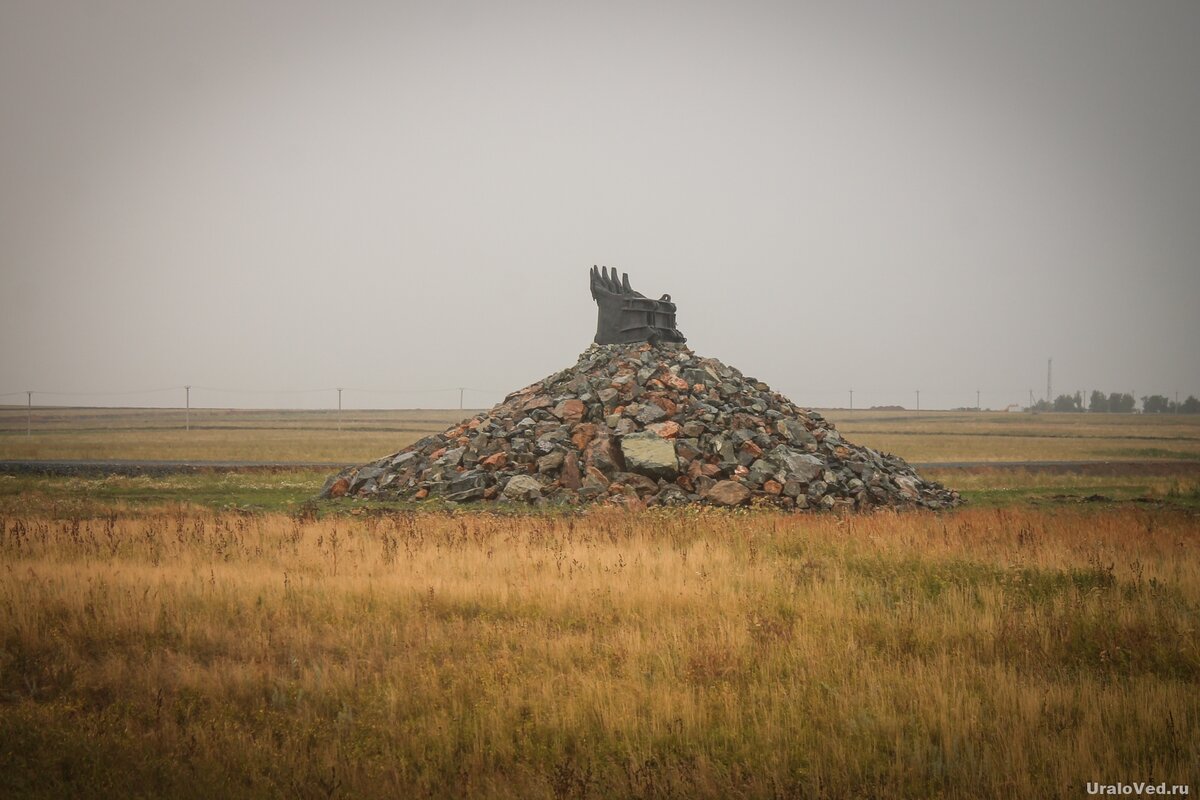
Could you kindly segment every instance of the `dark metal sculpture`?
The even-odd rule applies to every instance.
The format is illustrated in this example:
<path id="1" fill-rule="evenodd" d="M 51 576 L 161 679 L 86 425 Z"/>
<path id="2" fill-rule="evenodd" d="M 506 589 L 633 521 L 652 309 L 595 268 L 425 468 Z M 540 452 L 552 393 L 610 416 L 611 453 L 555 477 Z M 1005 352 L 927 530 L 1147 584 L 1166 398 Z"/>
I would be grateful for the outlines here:
<path id="1" fill-rule="evenodd" d="M 655 344 L 662 342 L 684 343 L 686 339 L 676 327 L 676 307 L 667 293 L 658 300 L 650 299 L 631 289 L 627 273 L 623 273 L 619 282 L 615 268 L 610 273 L 607 267 L 600 268 L 593 266 L 590 275 L 591 294 L 598 306 L 597 332 L 594 341 L 599 344 L 620 344 L 646 341 Z"/>

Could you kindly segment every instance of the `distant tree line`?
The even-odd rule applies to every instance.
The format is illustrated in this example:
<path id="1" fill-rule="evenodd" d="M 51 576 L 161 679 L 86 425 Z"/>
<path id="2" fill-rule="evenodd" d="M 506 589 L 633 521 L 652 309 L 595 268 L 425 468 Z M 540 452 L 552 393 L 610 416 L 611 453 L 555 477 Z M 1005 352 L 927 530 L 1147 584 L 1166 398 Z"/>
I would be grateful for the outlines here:
<path id="1" fill-rule="evenodd" d="M 1086 409 L 1090 413 L 1131 413 L 1135 411 L 1136 403 L 1134 396 L 1128 393 L 1113 393 L 1109 394 L 1096 390 L 1091 393 Z M 1141 397 L 1143 413 L 1178 413 L 1193 414 L 1200 413 L 1200 399 L 1190 395 L 1183 403 L 1178 403 L 1162 395 L 1150 395 Z M 1032 411 L 1085 412 L 1084 399 L 1080 391 L 1071 395 L 1063 394 L 1056 397 L 1052 403 L 1045 400 L 1039 400 L 1031 409 Z"/>

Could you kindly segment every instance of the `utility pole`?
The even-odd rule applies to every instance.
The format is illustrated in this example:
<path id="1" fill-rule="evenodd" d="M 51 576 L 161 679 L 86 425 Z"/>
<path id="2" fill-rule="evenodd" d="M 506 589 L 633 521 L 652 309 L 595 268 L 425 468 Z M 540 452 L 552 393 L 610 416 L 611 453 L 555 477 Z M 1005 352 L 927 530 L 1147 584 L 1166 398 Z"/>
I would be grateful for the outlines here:
<path id="1" fill-rule="evenodd" d="M 190 431 L 190 385 L 185 385 L 185 431 Z"/>
<path id="2" fill-rule="evenodd" d="M 459 387 L 460 397 L 460 410 L 464 409 L 464 393 L 465 387 Z"/>
<path id="3" fill-rule="evenodd" d="M 27 437 L 31 436 L 31 425 L 32 403 L 32 391 L 27 391 Z"/>
<path id="4" fill-rule="evenodd" d="M 854 406 L 853 405 L 853 396 L 854 392 L 852 388 L 849 391 L 849 410 L 853 410 Z"/>
<path id="5" fill-rule="evenodd" d="M 920 390 L 916 390 L 916 411 L 920 412 Z"/>
<path id="6" fill-rule="evenodd" d="M 1175 402 L 1174 409 L 1174 413 L 1179 413 L 1179 406 L 1178 395 L 1179 393 L 1177 389 L 1174 393 L 1174 398 Z"/>
<path id="7" fill-rule="evenodd" d="M 1052 358 L 1049 358 L 1047 364 L 1047 382 L 1046 397 L 1047 403 L 1053 403 L 1052 388 L 1051 376 L 1052 362 Z"/>
<path id="8" fill-rule="evenodd" d="M 981 392 L 977 389 L 976 393 L 977 397 L 976 406 L 976 411 L 980 411 L 981 409 L 980 396 Z"/>
<path id="9" fill-rule="evenodd" d="M 337 418 L 337 429 L 340 433 L 342 429 L 342 397 L 343 387 L 338 387 L 337 390 L 338 397 Z"/>

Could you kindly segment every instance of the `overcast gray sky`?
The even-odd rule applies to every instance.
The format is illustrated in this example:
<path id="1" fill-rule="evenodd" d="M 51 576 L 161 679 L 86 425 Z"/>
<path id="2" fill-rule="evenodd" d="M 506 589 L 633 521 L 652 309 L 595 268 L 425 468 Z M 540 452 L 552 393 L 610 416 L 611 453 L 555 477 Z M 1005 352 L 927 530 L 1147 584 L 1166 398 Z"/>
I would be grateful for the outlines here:
<path id="1" fill-rule="evenodd" d="M 347 407 L 455 406 L 458 393 L 423 391 L 468 385 L 467 405 L 490 405 L 508 392 L 573 363 L 596 331 L 586 274 L 593 263 L 619 267 L 646 296 L 672 293 L 689 345 L 767 382 L 799 403 L 822 406 L 892 404 L 944 407 L 1016 403 L 1045 393 L 1046 358 L 1054 357 L 1055 389 L 1200 394 L 1200 2 L 573 3 L 0 1 L 0 390 L 116 392 L 183 385 L 247 390 L 233 394 L 196 390 L 195 405 L 329 406 L 333 393 L 273 392 L 347 386 Z M 36 397 L 49 403 L 174 404 L 175 393 Z"/>

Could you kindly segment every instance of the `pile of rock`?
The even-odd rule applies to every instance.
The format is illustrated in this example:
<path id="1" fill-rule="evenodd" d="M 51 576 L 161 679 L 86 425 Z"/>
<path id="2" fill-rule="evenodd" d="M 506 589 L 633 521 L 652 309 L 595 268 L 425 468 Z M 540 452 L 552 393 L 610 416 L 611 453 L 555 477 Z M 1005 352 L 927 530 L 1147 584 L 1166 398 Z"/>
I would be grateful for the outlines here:
<path id="1" fill-rule="evenodd" d="M 671 506 L 698 503 L 733 506 L 756 502 L 792 509 L 819 509 L 915 506 L 941 510 L 960 503 L 957 493 L 920 478 L 904 460 L 847 442 L 819 413 L 799 408 L 769 387 L 714 359 L 698 357 L 683 344 L 591 345 L 572 367 L 514 393 L 493 409 L 368 465 L 348 469 L 330 478 L 320 496 L 384 499 L 585 503 L 607 501 Z"/>

